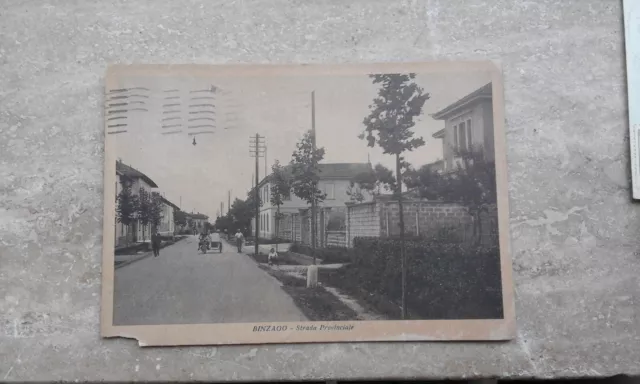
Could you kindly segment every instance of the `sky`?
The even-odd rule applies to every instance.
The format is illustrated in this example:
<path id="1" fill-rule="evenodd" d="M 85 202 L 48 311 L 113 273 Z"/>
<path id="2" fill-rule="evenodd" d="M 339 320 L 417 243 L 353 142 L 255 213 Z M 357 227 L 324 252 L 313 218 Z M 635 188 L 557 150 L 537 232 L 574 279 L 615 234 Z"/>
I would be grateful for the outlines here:
<path id="1" fill-rule="evenodd" d="M 366 75 L 333 76 L 223 77 L 179 77 L 167 75 L 161 77 L 149 75 L 118 79 L 118 88 L 142 87 L 149 90 L 130 91 L 129 95 L 138 93 L 142 98 L 130 97 L 128 101 L 141 100 L 138 106 L 145 110 L 126 112 L 126 127 L 118 128 L 127 132 L 109 135 L 110 144 L 119 159 L 149 176 L 158 186 L 158 191 L 183 210 L 204 213 L 214 219 L 223 201 L 226 213 L 229 190 L 232 202 L 236 198 L 244 199 L 255 178 L 255 159 L 250 156 L 250 137 L 259 134 L 265 137 L 266 159 L 260 159 L 259 178 L 265 177 L 265 163 L 269 168 L 277 158 L 283 164 L 289 163 L 296 144 L 311 126 L 311 91 L 315 92 L 317 146 L 325 148 L 324 163 L 365 162 L 380 163 L 394 170 L 394 156 L 383 154 L 381 149 L 368 147 L 358 136 L 364 129 L 363 120 L 378 89 Z M 415 80 L 430 96 L 414 128 L 415 136 L 424 138 L 426 145 L 408 154 L 407 159 L 415 168 L 442 158 L 442 140 L 432 138 L 432 134 L 444 127 L 444 121 L 435 120 L 429 116 L 491 81 L 489 72 L 447 72 L 418 73 Z M 188 107 L 211 103 L 216 106 Z M 190 113 L 209 109 L 214 112 Z M 203 131 L 214 132 L 188 136 Z M 170 131 L 181 131 L 173 134 L 162 134 Z M 194 116 L 202 119 L 190 121 Z M 170 110 L 179 112 L 163 113 Z"/>

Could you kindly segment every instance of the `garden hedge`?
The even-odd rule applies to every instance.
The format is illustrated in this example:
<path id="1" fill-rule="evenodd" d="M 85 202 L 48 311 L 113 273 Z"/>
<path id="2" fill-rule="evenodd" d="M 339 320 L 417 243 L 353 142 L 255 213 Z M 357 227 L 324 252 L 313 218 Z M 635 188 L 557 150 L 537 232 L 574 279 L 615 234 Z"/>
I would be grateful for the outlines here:
<path id="1" fill-rule="evenodd" d="M 407 306 L 409 311 L 424 319 L 480 319 L 503 318 L 499 248 L 497 246 L 487 247 L 477 247 L 460 244 L 447 244 L 435 241 L 411 239 L 405 242 L 407 261 Z M 382 295 L 399 304 L 401 300 L 401 272 L 400 241 L 396 239 L 374 238 L 356 238 L 354 242 L 353 263 L 345 269 L 348 279 L 354 279 L 359 287 L 370 294 Z"/>

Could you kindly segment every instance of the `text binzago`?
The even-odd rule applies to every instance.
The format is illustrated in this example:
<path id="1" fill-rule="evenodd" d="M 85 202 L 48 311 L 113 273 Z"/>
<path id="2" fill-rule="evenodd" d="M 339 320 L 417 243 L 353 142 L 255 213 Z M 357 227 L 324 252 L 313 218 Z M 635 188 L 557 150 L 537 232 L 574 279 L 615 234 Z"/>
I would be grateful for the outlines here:
<path id="1" fill-rule="evenodd" d="M 264 325 L 260 326 L 254 326 L 253 328 L 253 332 L 280 332 L 287 331 L 288 327 L 285 325 L 271 326 L 273 325 Z"/>

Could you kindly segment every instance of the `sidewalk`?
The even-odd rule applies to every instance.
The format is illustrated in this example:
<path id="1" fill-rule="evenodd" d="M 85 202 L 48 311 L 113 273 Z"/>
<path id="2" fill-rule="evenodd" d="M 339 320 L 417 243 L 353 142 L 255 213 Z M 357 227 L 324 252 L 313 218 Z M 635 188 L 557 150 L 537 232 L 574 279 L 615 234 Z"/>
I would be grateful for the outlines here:
<path id="1" fill-rule="evenodd" d="M 220 239 L 222 241 L 223 245 L 223 252 L 237 252 L 237 244 L 236 246 L 235 240 L 228 240 L 221 236 Z M 241 253 L 246 254 L 250 253 L 249 252 L 250 249 L 252 255 L 253 251 L 253 247 L 250 247 L 245 244 L 243 244 L 241 251 Z"/>
<path id="2" fill-rule="evenodd" d="M 115 255 L 114 258 L 115 269 L 117 269 L 125 266 L 148 257 L 153 254 L 152 250 L 147 252 L 129 255 Z"/>
<path id="3" fill-rule="evenodd" d="M 114 255 L 114 262 L 115 270 L 125 266 L 138 261 L 144 259 L 153 255 L 153 251 L 149 250 L 150 251 L 146 251 L 133 254 L 125 255 Z M 162 249 L 166 247 L 177 243 L 187 238 L 188 237 L 183 237 L 172 243 L 173 242 L 162 242 L 160 249 Z"/>

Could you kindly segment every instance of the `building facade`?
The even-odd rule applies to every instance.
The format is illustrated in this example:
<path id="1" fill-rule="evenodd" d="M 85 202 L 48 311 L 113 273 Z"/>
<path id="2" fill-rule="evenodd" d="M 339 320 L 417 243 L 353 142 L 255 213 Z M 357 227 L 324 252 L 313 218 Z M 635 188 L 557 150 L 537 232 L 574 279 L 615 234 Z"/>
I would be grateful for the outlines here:
<path id="1" fill-rule="evenodd" d="M 207 215 L 199 213 L 187 213 L 186 215 L 187 227 L 194 231 L 199 233 L 203 231 L 206 227 L 209 218 Z"/>
<path id="2" fill-rule="evenodd" d="M 150 194 L 158 187 L 156 183 L 145 174 L 130 166 L 120 161 L 116 161 L 116 210 L 118 205 L 117 198 L 125 187 L 130 187 L 132 196 L 139 196 L 141 188 Z M 121 223 L 116 213 L 115 224 L 115 246 L 127 245 L 131 243 L 149 241 L 151 233 L 151 224 L 143 225 L 140 221 L 136 219 L 128 226 Z"/>
<path id="3" fill-rule="evenodd" d="M 447 172 L 453 171 L 461 164 L 460 152 L 473 151 L 481 151 L 489 162 L 495 160 L 492 91 L 492 83 L 489 83 L 439 111 L 431 115 L 434 119 L 444 121 L 445 128 L 433 134 L 433 138 L 442 139 L 443 149 L 443 156 L 442 171 Z"/>
<path id="4" fill-rule="evenodd" d="M 180 208 L 174 204 L 164 197 L 161 197 L 162 207 L 162 218 L 160 223 L 157 229 L 161 236 L 167 236 L 171 237 L 175 236 L 176 232 L 174 217 L 175 211 Z"/>
<path id="5" fill-rule="evenodd" d="M 351 200 L 348 193 L 352 178 L 359 174 L 373 170 L 370 163 L 331 163 L 327 164 L 319 164 L 319 180 L 318 187 L 326 196 L 325 200 L 318 203 L 318 209 L 333 213 L 326 218 L 327 221 L 340 215 L 344 216 L 345 204 Z M 272 185 L 271 174 L 263 179 L 259 186 L 259 192 L 262 203 L 259 214 L 259 237 L 264 238 L 271 238 L 278 237 L 276 233 L 276 221 L 277 207 L 271 203 L 271 191 Z M 280 210 L 282 217 L 279 223 L 280 237 L 284 233 L 295 237 L 296 226 L 301 226 L 300 217 L 306 216 L 309 209 L 309 204 L 291 192 L 283 200 Z M 255 234 L 255 219 L 252 219 L 252 234 Z"/>
<path id="6" fill-rule="evenodd" d="M 115 247 L 124 246 L 134 242 L 133 233 L 133 229 L 131 225 L 126 225 L 119 221 L 117 212 L 114 219 L 115 236 L 114 241 Z M 120 169 L 116 169 L 115 193 L 116 199 L 116 208 L 118 204 L 118 197 L 126 185 L 131 182 L 124 174 Z"/>

